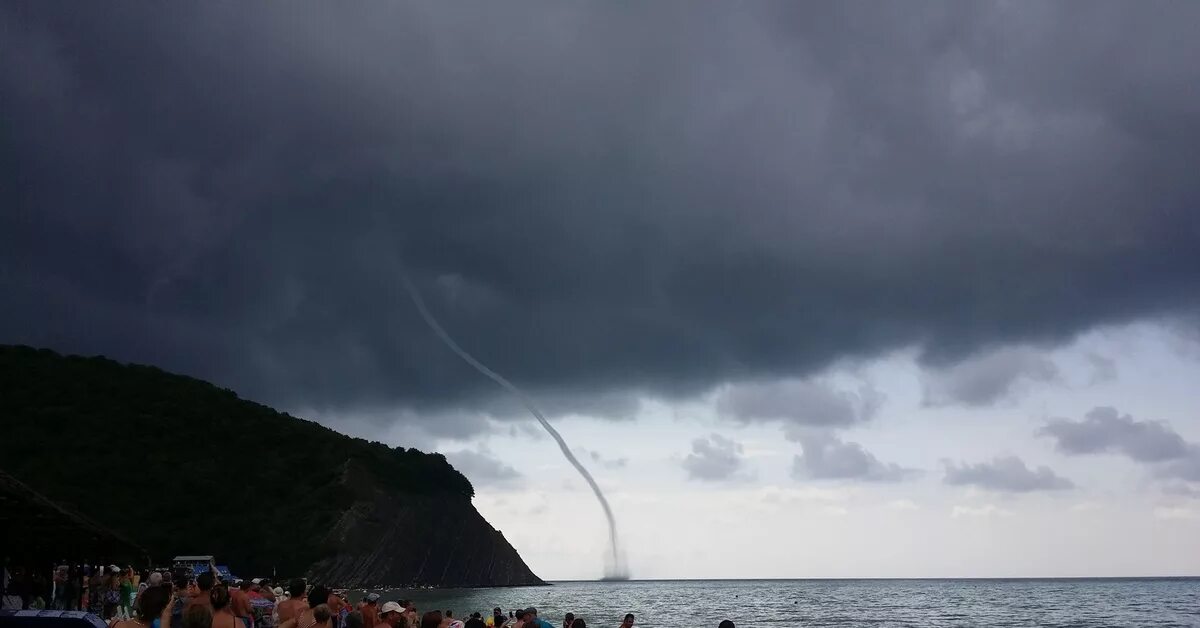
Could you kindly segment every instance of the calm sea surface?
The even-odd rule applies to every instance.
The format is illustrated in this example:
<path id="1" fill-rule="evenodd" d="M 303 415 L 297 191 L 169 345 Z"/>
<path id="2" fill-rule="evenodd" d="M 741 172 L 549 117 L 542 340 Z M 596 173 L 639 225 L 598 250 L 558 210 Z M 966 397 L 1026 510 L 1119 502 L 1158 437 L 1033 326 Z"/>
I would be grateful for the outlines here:
<path id="1" fill-rule="evenodd" d="M 739 628 L 762 626 L 918 626 L 927 627 L 960 626 L 1022 627 L 1031 626 L 1090 627 L 1133 626 L 1200 626 L 1200 578 L 1160 579 L 913 580 L 790 580 L 575 582 L 560 582 L 550 586 L 521 588 L 384 591 L 384 600 L 413 598 L 419 610 L 452 609 L 459 618 L 477 610 L 487 615 L 494 606 L 510 609 L 531 605 L 539 608 L 539 615 L 557 626 L 568 611 L 585 618 L 590 628 L 616 628 L 626 611 L 637 615 L 637 626 L 673 628 L 716 628 L 721 619 L 732 619 Z"/>

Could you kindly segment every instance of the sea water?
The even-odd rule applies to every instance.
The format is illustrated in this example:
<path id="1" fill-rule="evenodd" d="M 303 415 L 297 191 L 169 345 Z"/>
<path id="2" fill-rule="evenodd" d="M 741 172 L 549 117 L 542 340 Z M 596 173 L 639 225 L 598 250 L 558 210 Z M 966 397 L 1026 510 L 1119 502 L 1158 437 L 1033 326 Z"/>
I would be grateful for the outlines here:
<path id="1" fill-rule="evenodd" d="M 566 611 L 585 618 L 589 628 L 616 628 L 627 611 L 637 615 L 636 626 L 672 628 L 716 628 L 722 619 L 732 619 L 739 628 L 762 626 L 891 627 L 943 627 L 947 626 L 1026 627 L 1200 626 L 1200 578 L 1140 578 L 1132 579 L 956 579 L 934 580 L 789 580 L 561 582 L 542 587 L 381 591 L 384 600 L 413 599 L 419 611 L 453 609 L 456 618 L 466 619 L 473 610 L 488 615 L 495 606 L 508 610 L 535 605 L 541 617 L 560 627 Z"/>

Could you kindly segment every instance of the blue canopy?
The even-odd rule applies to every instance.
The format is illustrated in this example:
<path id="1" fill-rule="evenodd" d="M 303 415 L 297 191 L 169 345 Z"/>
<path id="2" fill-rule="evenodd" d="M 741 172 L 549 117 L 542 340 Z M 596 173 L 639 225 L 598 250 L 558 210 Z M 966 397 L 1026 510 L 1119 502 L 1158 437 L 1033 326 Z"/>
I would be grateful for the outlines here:
<path id="1" fill-rule="evenodd" d="M 222 565 L 216 565 L 217 572 L 220 574 L 222 580 L 231 581 L 235 579 L 228 566 Z M 205 565 L 193 565 L 193 571 L 195 576 L 209 572 L 209 566 Z"/>

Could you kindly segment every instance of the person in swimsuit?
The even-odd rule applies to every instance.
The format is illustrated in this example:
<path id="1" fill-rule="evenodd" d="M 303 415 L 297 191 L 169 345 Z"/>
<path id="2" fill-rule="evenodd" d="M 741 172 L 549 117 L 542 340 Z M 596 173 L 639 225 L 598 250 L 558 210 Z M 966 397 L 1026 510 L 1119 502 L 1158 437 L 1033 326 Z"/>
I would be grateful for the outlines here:
<path id="1" fill-rule="evenodd" d="M 305 596 L 306 585 L 303 579 L 294 579 L 289 583 L 288 592 L 290 597 L 277 605 L 278 623 L 281 624 L 289 620 L 295 620 L 305 611 L 309 609 L 308 601 Z"/>
<path id="2" fill-rule="evenodd" d="M 139 597 L 136 614 L 133 618 L 115 623 L 111 628 L 152 628 L 155 622 L 161 622 L 161 617 L 169 602 L 169 594 L 166 588 L 161 586 L 147 588 Z"/>
<path id="3" fill-rule="evenodd" d="M 216 585 L 211 589 L 209 597 L 213 611 L 212 628 L 244 628 L 245 624 L 234 613 L 231 604 L 232 600 L 230 592 L 224 585 Z"/>
<path id="4" fill-rule="evenodd" d="M 327 604 L 318 604 L 312 611 L 311 616 L 312 622 L 306 625 L 302 625 L 301 628 L 332 628 L 333 622 L 333 615 L 332 611 Z"/>
<path id="5" fill-rule="evenodd" d="M 122 614 L 128 616 L 132 611 L 134 587 L 133 580 L 133 572 L 132 567 L 128 567 L 125 571 L 121 573 L 119 580 L 120 606 Z"/>
<path id="6" fill-rule="evenodd" d="M 182 624 L 181 628 L 213 628 L 213 614 L 210 605 L 195 604 L 187 608 L 183 615 Z M 169 624 L 166 628 L 170 628 Z"/>
<path id="7" fill-rule="evenodd" d="M 358 610 L 362 613 L 364 624 L 368 628 L 373 628 L 379 623 L 378 612 L 378 602 L 380 595 L 376 593 L 369 593 L 361 603 Z"/>
<path id="8" fill-rule="evenodd" d="M 211 593 L 215 584 L 215 578 L 211 572 L 205 572 L 196 577 L 195 584 L 195 589 L 190 591 L 192 595 L 188 603 L 188 606 L 200 605 L 212 608 Z"/>
<path id="9" fill-rule="evenodd" d="M 245 628 L 254 628 L 251 616 L 252 610 L 249 596 L 249 592 L 252 585 L 251 581 L 247 580 L 241 580 L 237 588 L 230 591 L 231 599 L 231 612 L 245 624 Z"/>
<path id="10" fill-rule="evenodd" d="M 274 593 L 261 581 L 253 581 L 248 595 L 254 628 L 274 628 L 275 624 L 274 616 L 276 603 Z"/>
<path id="11" fill-rule="evenodd" d="M 114 565 L 109 565 L 109 575 L 105 577 L 102 588 L 103 592 L 102 609 L 102 618 L 106 620 L 110 619 L 116 616 L 121 603 L 121 581 L 122 577 L 118 568 Z"/>
<path id="12" fill-rule="evenodd" d="M 327 624 L 332 628 L 332 611 L 326 602 L 331 595 L 331 591 L 323 585 L 313 585 L 307 594 L 308 606 L 297 617 L 281 623 L 278 628 L 312 628 Z M 320 608 L 320 615 L 317 614 Z"/>
<path id="13" fill-rule="evenodd" d="M 98 567 L 93 569 L 88 579 L 87 596 L 87 603 L 86 610 L 91 613 L 99 616 L 103 614 L 104 579 L 100 572 L 100 568 Z"/>

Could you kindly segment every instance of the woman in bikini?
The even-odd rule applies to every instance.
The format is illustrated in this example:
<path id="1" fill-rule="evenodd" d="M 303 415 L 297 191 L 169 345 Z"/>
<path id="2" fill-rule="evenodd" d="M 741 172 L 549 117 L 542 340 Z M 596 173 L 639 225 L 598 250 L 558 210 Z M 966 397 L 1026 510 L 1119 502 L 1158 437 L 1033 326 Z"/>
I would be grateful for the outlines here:
<path id="1" fill-rule="evenodd" d="M 327 604 L 320 604 L 303 614 L 298 628 L 332 628 L 333 624 L 333 613 Z"/>
<path id="2" fill-rule="evenodd" d="M 231 597 L 228 589 L 223 585 L 215 585 L 209 593 L 213 611 L 212 628 L 247 628 L 243 622 L 234 615 L 231 605 Z"/>

